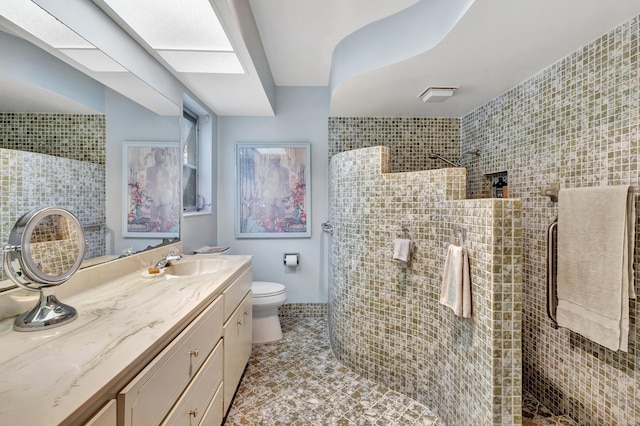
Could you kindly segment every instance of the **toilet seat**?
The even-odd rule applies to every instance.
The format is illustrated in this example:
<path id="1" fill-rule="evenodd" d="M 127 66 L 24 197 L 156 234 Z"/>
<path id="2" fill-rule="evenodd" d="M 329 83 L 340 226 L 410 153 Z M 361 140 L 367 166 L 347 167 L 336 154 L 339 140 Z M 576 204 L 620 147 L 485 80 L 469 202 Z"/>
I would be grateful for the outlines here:
<path id="1" fill-rule="evenodd" d="M 272 282 L 258 281 L 253 281 L 252 286 L 253 297 L 257 298 L 277 296 L 285 293 L 285 286 L 281 284 Z"/>

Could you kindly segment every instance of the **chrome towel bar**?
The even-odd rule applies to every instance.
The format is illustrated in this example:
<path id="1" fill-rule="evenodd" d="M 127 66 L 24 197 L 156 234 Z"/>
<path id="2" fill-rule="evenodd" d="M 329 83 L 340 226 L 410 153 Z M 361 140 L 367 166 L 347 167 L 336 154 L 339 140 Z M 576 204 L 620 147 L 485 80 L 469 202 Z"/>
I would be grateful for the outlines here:
<path id="1" fill-rule="evenodd" d="M 322 231 L 328 234 L 332 235 L 334 230 L 332 224 L 328 222 L 325 222 L 321 224 L 321 227 Z"/>
<path id="2" fill-rule="evenodd" d="M 553 328 L 558 328 L 557 318 L 556 316 L 558 303 L 557 292 L 557 233 L 558 219 L 556 218 L 549 226 L 547 230 L 547 298 L 547 313 L 553 324 Z M 546 188 L 541 191 L 541 195 L 549 196 L 552 202 L 558 202 L 558 197 L 560 186 L 557 182 L 550 187 Z M 636 194 L 640 193 L 640 186 L 629 186 L 629 192 Z"/>
<path id="3" fill-rule="evenodd" d="M 558 325 L 556 315 L 558 302 L 557 295 L 557 227 L 558 223 L 556 218 L 552 224 L 547 228 L 547 313 L 553 324 L 553 327 L 557 329 Z"/>
<path id="4" fill-rule="evenodd" d="M 541 195 L 550 197 L 552 202 L 558 202 L 558 196 L 560 188 L 560 183 L 555 183 L 548 187 L 541 190 Z M 640 193 L 640 186 L 630 186 L 629 191 L 635 193 L 635 194 Z"/>
<path id="5" fill-rule="evenodd" d="M 83 225 L 81 226 L 85 229 L 97 228 L 101 228 L 106 227 L 106 224 L 104 223 L 92 223 L 90 224 Z"/>

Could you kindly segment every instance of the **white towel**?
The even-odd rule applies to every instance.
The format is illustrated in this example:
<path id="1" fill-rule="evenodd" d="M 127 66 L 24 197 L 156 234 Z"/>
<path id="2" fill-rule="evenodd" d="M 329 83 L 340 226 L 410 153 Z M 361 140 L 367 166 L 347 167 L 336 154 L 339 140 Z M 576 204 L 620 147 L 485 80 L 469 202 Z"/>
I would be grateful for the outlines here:
<path id="1" fill-rule="evenodd" d="M 452 309 L 457 316 L 461 316 L 467 318 L 471 317 L 472 312 L 471 293 L 469 265 L 467 252 L 465 248 L 453 245 L 449 245 L 445 262 L 440 299 L 440 303 Z"/>
<path id="2" fill-rule="evenodd" d="M 394 239 L 394 246 L 393 259 L 398 260 L 404 262 L 408 262 L 410 257 L 411 249 L 411 240 L 407 239 Z"/>
<path id="3" fill-rule="evenodd" d="M 557 320 L 559 325 L 570 329 L 595 342 L 612 350 L 628 351 L 629 317 L 629 298 L 635 298 L 632 269 L 634 240 L 635 210 L 634 200 L 628 186 L 596 187 L 563 189 L 559 191 L 557 290 L 558 299 Z"/>

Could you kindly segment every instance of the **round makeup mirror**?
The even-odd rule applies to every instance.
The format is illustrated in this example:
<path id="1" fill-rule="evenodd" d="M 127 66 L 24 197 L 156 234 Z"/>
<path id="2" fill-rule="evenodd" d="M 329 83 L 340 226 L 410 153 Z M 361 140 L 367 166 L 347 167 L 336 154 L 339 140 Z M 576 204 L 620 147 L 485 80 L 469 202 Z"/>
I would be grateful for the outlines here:
<path id="1" fill-rule="evenodd" d="M 4 249 L 5 270 L 15 283 L 26 290 L 40 292 L 39 304 L 16 318 L 13 328 L 18 331 L 34 331 L 61 325 L 77 318 L 77 310 L 58 301 L 55 295 L 55 287 L 65 282 L 78 270 L 86 254 L 86 242 L 83 228 L 78 219 L 66 209 L 52 207 L 30 212 L 19 218 L 11 231 L 8 244 Z"/>

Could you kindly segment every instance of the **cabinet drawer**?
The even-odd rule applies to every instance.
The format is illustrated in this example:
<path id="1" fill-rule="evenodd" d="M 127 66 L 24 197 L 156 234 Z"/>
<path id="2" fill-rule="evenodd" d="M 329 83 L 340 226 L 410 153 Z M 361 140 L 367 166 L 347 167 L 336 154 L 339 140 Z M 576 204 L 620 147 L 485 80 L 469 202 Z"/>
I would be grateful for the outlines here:
<path id="1" fill-rule="evenodd" d="M 223 401 L 223 385 L 221 384 L 218 388 L 210 404 L 201 421 L 200 426 L 220 426 L 224 418 Z"/>
<path id="2" fill-rule="evenodd" d="M 244 272 L 223 292 L 224 300 L 224 316 L 226 322 L 240 303 L 246 294 L 251 288 L 253 276 L 252 275 L 252 269 L 250 268 Z"/>
<path id="3" fill-rule="evenodd" d="M 177 337 L 134 379 L 118 394 L 118 411 L 121 423 L 127 426 L 145 426 L 159 423 L 163 419 L 179 396 L 204 362 L 213 348 L 218 342 L 222 334 L 223 314 L 223 298 L 219 297 L 201 314 Z"/>
<path id="4" fill-rule="evenodd" d="M 223 366 L 223 345 L 221 340 L 211 354 L 199 372 L 169 414 L 162 425 L 183 425 L 188 426 L 200 424 L 209 410 L 209 406 L 213 399 L 217 389 L 219 389 L 222 382 Z M 220 405 L 219 412 L 221 419 L 222 415 L 222 405 Z"/>
<path id="5" fill-rule="evenodd" d="M 107 403 L 88 421 L 83 425 L 88 426 L 116 426 L 117 422 L 117 417 L 116 400 L 112 399 Z"/>

